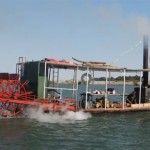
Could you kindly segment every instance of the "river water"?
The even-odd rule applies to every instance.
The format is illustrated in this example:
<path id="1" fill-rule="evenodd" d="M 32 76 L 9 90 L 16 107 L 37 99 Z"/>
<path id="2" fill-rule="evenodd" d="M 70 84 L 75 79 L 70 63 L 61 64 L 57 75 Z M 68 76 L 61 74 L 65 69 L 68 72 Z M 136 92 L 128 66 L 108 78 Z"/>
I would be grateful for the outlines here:
<path id="1" fill-rule="evenodd" d="M 0 150 L 117 150 L 115 149 L 124 150 L 150 150 L 150 111 L 142 112 L 110 113 L 106 113 L 93 115 L 88 113 L 78 112 L 79 113 L 68 112 L 60 116 L 59 114 L 44 114 L 39 110 L 31 109 L 26 118 L 21 117 L 15 118 L 0 118 Z"/>

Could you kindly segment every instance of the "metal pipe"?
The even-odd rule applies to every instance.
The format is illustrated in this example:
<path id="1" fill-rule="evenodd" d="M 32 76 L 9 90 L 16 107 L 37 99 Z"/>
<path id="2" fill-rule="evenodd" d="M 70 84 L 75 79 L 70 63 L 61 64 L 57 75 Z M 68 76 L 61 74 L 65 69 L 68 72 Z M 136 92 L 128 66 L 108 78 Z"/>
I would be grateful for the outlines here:
<path id="1" fill-rule="evenodd" d="M 141 93 L 142 83 L 141 85 L 142 81 L 142 72 L 141 70 L 140 79 L 140 87 L 139 91 L 140 89 L 139 94 L 139 106 L 140 108 L 141 100 Z"/>
<path id="2" fill-rule="evenodd" d="M 105 96 L 105 109 L 106 111 L 106 106 L 108 97 L 107 93 L 108 81 L 108 67 L 106 70 L 106 83 Z"/>
<path id="3" fill-rule="evenodd" d="M 87 96 L 88 92 L 88 79 L 89 81 L 88 77 L 89 67 L 87 67 L 87 72 L 86 85 L 86 96 L 85 105 L 85 109 L 87 109 L 87 102 L 88 94 Z"/>
<path id="4" fill-rule="evenodd" d="M 123 108 L 124 110 L 125 98 L 125 85 L 126 79 L 125 81 L 126 77 L 125 79 L 126 75 L 126 71 L 125 68 L 123 74 L 124 78 L 123 91 Z"/>
<path id="5" fill-rule="evenodd" d="M 46 67 L 47 63 L 45 61 L 45 66 L 44 77 L 44 81 L 43 94 L 43 98 L 45 98 L 45 93 L 46 81 Z"/>
<path id="6" fill-rule="evenodd" d="M 143 39 L 143 69 L 147 69 L 148 67 L 148 36 L 145 35 Z M 143 74 L 143 79 L 142 86 L 148 86 L 148 71 L 144 71 Z"/>
<path id="7" fill-rule="evenodd" d="M 76 104 L 76 109 L 79 105 L 79 103 L 77 103 L 78 101 L 77 102 L 78 98 L 78 67 L 77 65 L 76 72 L 76 90 L 77 88 L 76 93 L 76 98 L 75 96 Z"/>

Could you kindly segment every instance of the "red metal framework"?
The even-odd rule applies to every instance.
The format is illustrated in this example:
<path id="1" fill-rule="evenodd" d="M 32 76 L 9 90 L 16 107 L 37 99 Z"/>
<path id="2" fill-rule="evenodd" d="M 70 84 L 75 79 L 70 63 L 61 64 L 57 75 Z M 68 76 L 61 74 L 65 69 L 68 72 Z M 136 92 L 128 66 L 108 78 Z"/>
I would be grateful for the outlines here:
<path id="1" fill-rule="evenodd" d="M 16 99 L 26 99 L 26 101 L 29 97 L 28 96 L 33 92 L 27 92 L 25 88 L 26 84 L 27 86 L 28 81 L 26 81 L 23 83 L 22 83 L 18 80 L 0 80 L 0 98 Z"/>
<path id="2" fill-rule="evenodd" d="M 13 117 L 18 115 L 22 113 L 26 107 L 27 106 L 43 106 L 43 110 L 44 112 L 55 111 L 61 111 L 64 109 L 74 111 L 76 110 L 76 106 L 73 100 L 67 99 L 63 100 L 59 99 L 54 99 L 50 98 L 44 99 L 36 99 L 35 95 L 30 91 L 31 92 L 26 91 L 26 86 L 28 83 L 28 81 L 20 82 L 19 77 L 17 74 L 9 75 L 11 74 L 1 73 L 0 74 L 0 114 L 4 117 Z"/>
<path id="3" fill-rule="evenodd" d="M 23 100 L 27 101 L 35 99 L 35 98 L 32 93 L 33 92 L 27 92 L 26 90 L 26 86 L 28 83 L 28 81 L 26 81 L 23 83 L 21 83 L 19 79 L 19 75 L 17 74 L 0 73 L 0 112 L 2 115 L 3 116 L 16 116 L 22 112 L 24 107 L 24 104 L 18 102 Z"/>

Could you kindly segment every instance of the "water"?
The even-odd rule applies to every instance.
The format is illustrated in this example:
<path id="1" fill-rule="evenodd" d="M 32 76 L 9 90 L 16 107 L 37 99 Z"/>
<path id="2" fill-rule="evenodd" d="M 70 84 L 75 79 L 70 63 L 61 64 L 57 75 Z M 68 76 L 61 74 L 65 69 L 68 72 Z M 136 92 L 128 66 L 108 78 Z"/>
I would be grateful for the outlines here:
<path id="1" fill-rule="evenodd" d="M 53 115 L 43 114 L 40 110 L 30 110 L 30 115 L 26 118 L 0 118 L 0 150 L 117 150 L 115 149 L 124 150 L 149 150 L 150 144 L 150 112 L 142 112 L 112 113 L 107 113 L 94 115 L 88 114 L 84 114 L 83 112 L 75 113 L 70 112 L 66 114 L 62 114 L 61 116 L 57 114 Z"/>
<path id="2" fill-rule="evenodd" d="M 150 129 L 149 131 L 150 123 L 149 112 L 139 112 L 137 113 L 125 113 L 119 114 L 121 113 L 110 114 L 108 113 L 100 115 L 95 115 L 88 119 L 84 120 L 78 120 L 73 122 L 53 123 L 38 121 L 34 119 L 23 118 L 11 119 L 0 119 L 0 149 L 5 150 L 55 150 L 53 149 L 62 150 L 84 150 L 82 149 L 91 150 L 114 150 L 118 149 L 127 150 L 148 150 L 150 146 Z"/>
<path id="3" fill-rule="evenodd" d="M 105 85 L 93 85 L 95 86 L 89 85 L 89 90 L 87 91 L 92 92 L 96 90 L 98 90 L 105 91 L 106 89 L 105 90 Z M 108 88 L 114 88 L 116 92 L 116 93 L 123 94 L 123 85 L 118 85 L 120 86 L 116 85 L 109 85 Z M 79 92 L 77 94 L 77 98 L 79 101 L 81 97 L 80 94 L 85 92 L 85 85 L 82 84 L 78 86 Z M 112 96 L 114 95 L 108 97 L 110 101 L 110 102 L 117 101 L 122 101 L 122 96 Z M 127 94 L 131 93 L 134 89 L 134 86 L 126 86 L 125 91 L 126 95 Z M 66 97 L 71 97 L 68 95 L 71 95 L 72 91 L 63 91 L 62 95 Z M 72 88 L 72 87 L 71 85 L 67 85 L 68 88 Z M 66 88 L 66 85 L 62 85 L 62 88 Z M 95 98 L 96 97 L 93 97 L 93 101 Z M 102 98 L 102 95 L 101 96 Z"/>

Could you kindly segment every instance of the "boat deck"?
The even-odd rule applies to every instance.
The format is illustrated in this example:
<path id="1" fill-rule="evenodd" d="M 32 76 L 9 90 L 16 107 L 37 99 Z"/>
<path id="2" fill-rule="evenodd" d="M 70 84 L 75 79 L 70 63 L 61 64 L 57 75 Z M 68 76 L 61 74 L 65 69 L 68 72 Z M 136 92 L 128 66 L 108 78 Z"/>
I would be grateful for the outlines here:
<path id="1" fill-rule="evenodd" d="M 146 106 L 148 107 L 134 107 L 136 108 L 131 107 L 119 108 L 105 108 L 107 109 L 103 108 L 94 108 L 86 109 L 82 110 L 85 112 L 96 113 L 105 113 L 109 112 L 107 113 L 112 112 L 130 112 L 145 111 L 150 111 L 150 106 Z"/>

